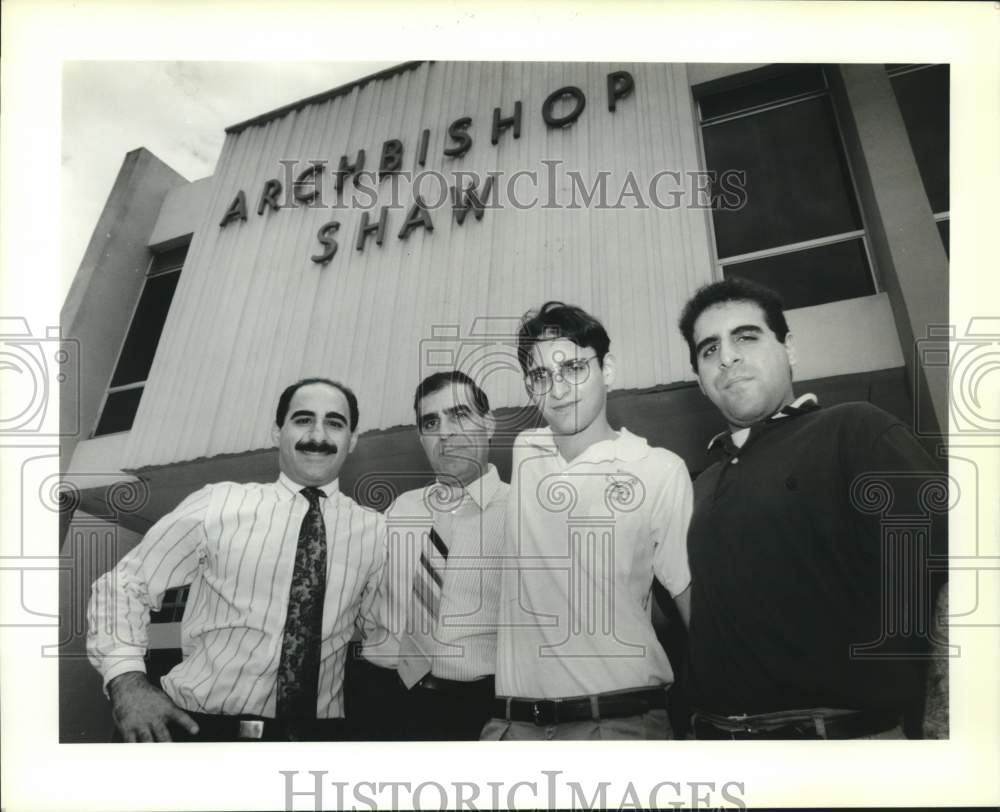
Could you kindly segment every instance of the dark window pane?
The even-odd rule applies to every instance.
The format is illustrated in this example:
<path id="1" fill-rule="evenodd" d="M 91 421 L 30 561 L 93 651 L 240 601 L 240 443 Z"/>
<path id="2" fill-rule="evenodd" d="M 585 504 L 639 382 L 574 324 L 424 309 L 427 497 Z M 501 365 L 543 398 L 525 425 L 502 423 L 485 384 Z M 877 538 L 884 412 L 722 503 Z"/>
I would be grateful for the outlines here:
<path id="1" fill-rule="evenodd" d="M 875 292 L 862 240 L 857 239 L 723 267 L 725 277 L 739 276 L 764 285 L 780 293 L 786 310 L 874 294 Z"/>
<path id="2" fill-rule="evenodd" d="M 111 383 L 113 387 L 146 380 L 179 277 L 180 271 L 147 279 Z"/>
<path id="3" fill-rule="evenodd" d="M 154 255 L 150 270 L 150 274 L 158 273 L 170 269 L 180 269 L 185 259 L 188 248 L 187 244 L 167 251 L 160 252 Z"/>
<path id="4" fill-rule="evenodd" d="M 861 223 L 829 99 L 824 96 L 703 128 L 707 167 L 719 173 L 734 169 L 746 172 L 746 205 L 739 211 L 713 210 L 718 253 L 721 258 L 861 229 Z"/>
<path id="5" fill-rule="evenodd" d="M 800 95 L 826 89 L 821 68 L 811 67 L 793 71 L 764 81 L 756 80 L 747 85 L 716 93 L 701 98 L 699 102 L 703 122 L 716 118 Z"/>
<path id="6" fill-rule="evenodd" d="M 950 257 L 950 221 L 946 219 L 937 222 L 937 226 L 946 252 Z"/>
<path id="7" fill-rule="evenodd" d="M 108 394 L 101 417 L 94 435 L 96 436 L 130 430 L 142 395 L 142 387 L 135 388 Z"/>
<path id="8" fill-rule="evenodd" d="M 891 81 L 931 207 L 934 212 L 949 211 L 949 114 L 950 98 L 948 65 L 938 65 L 892 76 Z"/>
<path id="9" fill-rule="evenodd" d="M 168 590 L 164 594 L 160 610 L 150 612 L 150 623 L 164 623 L 179 622 L 182 618 L 190 586 L 185 586 Z"/>

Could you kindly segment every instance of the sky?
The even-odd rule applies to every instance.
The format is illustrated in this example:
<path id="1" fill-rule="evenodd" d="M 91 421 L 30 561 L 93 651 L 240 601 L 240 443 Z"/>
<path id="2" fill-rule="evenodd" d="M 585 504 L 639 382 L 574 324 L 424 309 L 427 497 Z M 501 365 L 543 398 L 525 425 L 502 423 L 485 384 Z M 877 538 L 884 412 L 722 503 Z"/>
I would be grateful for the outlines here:
<path id="1" fill-rule="evenodd" d="M 225 127 L 286 104 L 332 88 L 397 63 L 391 62 L 200 62 L 72 61 L 63 66 L 61 170 L 62 196 L 62 244 L 60 278 L 61 297 L 65 297 L 126 153 L 143 146 L 191 182 L 212 174 L 223 143 Z"/>

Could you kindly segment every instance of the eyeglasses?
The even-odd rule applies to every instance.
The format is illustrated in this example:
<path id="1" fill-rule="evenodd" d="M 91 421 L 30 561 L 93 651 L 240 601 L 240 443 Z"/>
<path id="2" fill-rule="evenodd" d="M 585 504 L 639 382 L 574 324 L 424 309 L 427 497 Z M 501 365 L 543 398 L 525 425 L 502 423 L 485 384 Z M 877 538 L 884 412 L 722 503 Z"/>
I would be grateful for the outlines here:
<path id="1" fill-rule="evenodd" d="M 537 367 L 527 372 L 525 376 L 526 387 L 531 395 L 542 395 L 547 393 L 551 388 L 556 377 L 572 386 L 580 385 L 588 379 L 590 372 L 589 362 L 598 356 L 594 355 L 584 358 L 570 359 L 557 364 L 555 372 L 545 367 Z"/>

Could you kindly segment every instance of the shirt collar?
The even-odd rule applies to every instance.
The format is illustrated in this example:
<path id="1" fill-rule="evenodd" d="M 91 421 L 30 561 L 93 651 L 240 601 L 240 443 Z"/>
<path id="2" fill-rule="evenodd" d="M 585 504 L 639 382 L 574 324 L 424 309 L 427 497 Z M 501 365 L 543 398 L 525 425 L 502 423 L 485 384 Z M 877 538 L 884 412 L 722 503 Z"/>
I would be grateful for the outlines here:
<path id="1" fill-rule="evenodd" d="M 771 416 L 768 420 L 775 420 L 788 417 L 795 416 L 803 412 L 810 411 L 818 407 L 818 399 L 816 395 L 812 393 L 806 393 L 797 398 L 791 403 L 787 405 Z"/>
<path id="2" fill-rule="evenodd" d="M 780 409 L 761 423 L 767 423 L 798 415 L 816 409 L 819 405 L 817 396 L 812 393 L 805 393 Z M 707 451 L 711 451 L 719 445 L 731 442 L 731 433 L 728 429 L 720 432 L 711 438 L 707 446 Z"/>
<path id="3" fill-rule="evenodd" d="M 290 497 L 298 495 L 305 486 L 299 484 L 290 479 L 283 471 L 279 476 L 278 483 Z M 323 493 L 328 498 L 339 492 L 339 478 L 336 478 L 330 482 L 318 487 Z"/>
<path id="4" fill-rule="evenodd" d="M 486 472 L 480 477 L 463 487 L 463 501 L 467 498 L 474 502 L 480 510 L 484 510 L 495 494 L 501 483 L 497 469 L 493 464 L 488 464 Z M 428 485 L 428 490 L 442 485 L 437 481 Z"/>
<path id="5" fill-rule="evenodd" d="M 620 460 L 626 462 L 631 462 L 643 459 L 649 454 L 649 446 L 646 440 L 629 432 L 626 428 L 621 427 L 616 438 L 599 441 L 591 445 L 573 460 L 573 464 L 580 462 L 603 462 Z M 529 433 L 526 438 L 527 444 L 559 454 L 551 428 L 545 427 Z"/>

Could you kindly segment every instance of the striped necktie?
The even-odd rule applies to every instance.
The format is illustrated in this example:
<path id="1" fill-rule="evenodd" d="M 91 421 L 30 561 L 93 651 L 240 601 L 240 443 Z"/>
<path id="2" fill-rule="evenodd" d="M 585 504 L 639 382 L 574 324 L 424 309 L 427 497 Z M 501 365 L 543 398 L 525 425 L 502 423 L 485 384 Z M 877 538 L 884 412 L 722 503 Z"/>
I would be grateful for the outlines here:
<path id="1" fill-rule="evenodd" d="M 412 581 L 412 592 L 408 617 L 408 627 L 401 638 L 398 673 L 405 685 L 410 688 L 431 671 L 431 660 L 427 653 L 428 643 L 432 641 L 436 624 L 439 616 L 443 583 L 443 575 L 448 555 L 448 547 L 435 528 L 431 527 L 423 544 Z"/>
<path id="2" fill-rule="evenodd" d="M 320 500 L 325 494 L 319 488 L 307 487 L 300 491 L 309 502 L 309 508 L 301 523 L 288 602 L 288 606 L 276 687 L 276 717 L 293 723 L 315 719 L 318 694 L 321 631 L 326 581 L 326 534 Z"/>

